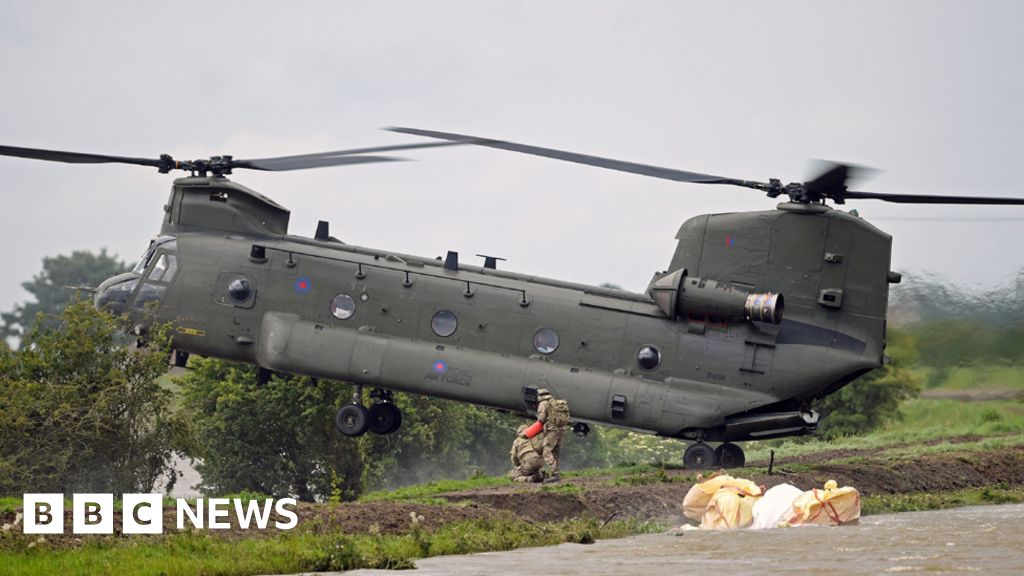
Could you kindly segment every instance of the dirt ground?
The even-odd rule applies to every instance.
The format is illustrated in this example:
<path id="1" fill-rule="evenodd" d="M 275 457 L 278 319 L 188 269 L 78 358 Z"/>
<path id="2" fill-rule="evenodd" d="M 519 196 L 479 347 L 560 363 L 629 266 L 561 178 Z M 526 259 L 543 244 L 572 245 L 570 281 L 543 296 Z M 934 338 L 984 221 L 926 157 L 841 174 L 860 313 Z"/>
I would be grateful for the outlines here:
<path id="1" fill-rule="evenodd" d="M 602 520 L 634 518 L 678 523 L 682 518 L 680 507 L 684 496 L 693 484 L 695 471 L 668 469 L 663 474 L 611 472 L 603 475 L 567 478 L 560 483 L 545 485 L 514 484 L 440 494 L 435 499 L 446 500 L 451 504 L 380 502 L 329 504 L 301 504 L 298 511 L 300 529 L 318 532 L 367 533 L 393 534 L 407 532 L 412 524 L 410 517 L 412 513 L 423 517 L 422 524 L 428 530 L 450 523 L 464 520 L 515 517 L 537 522 L 562 520 L 588 516 Z M 993 485 L 1024 486 L 1024 446 L 984 452 L 945 452 L 921 455 L 910 459 L 893 459 L 874 456 L 870 450 L 845 450 L 792 458 L 777 457 L 771 475 L 767 473 L 767 462 L 756 462 L 743 472 L 744 476 L 769 487 L 786 482 L 805 489 L 822 486 L 827 479 L 834 479 L 841 485 L 855 486 L 864 496 L 929 491 L 949 491 Z M 276 530 L 244 531 L 234 529 L 213 532 L 224 537 L 274 536 Z M 172 508 L 165 511 L 165 525 L 170 533 L 174 531 L 175 517 Z M 82 540 L 69 535 L 55 538 L 65 545 L 74 546 Z M 0 525 L 14 521 L 14 513 L 0 514 Z M 834 459 L 858 457 L 856 464 L 827 462 Z M 117 530 L 121 521 L 119 513 L 114 523 Z"/>

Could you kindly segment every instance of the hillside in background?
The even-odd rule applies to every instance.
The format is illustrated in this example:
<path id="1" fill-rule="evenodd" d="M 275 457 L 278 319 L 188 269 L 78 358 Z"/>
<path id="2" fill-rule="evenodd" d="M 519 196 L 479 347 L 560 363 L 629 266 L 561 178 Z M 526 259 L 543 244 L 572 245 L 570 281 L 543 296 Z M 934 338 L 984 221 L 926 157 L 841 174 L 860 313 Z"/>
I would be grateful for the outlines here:
<path id="1" fill-rule="evenodd" d="M 925 395 L 942 396 L 937 390 L 957 391 L 974 390 L 972 394 L 995 398 L 1016 398 L 1024 389 L 1024 270 L 1016 278 L 1002 286 L 981 290 L 971 289 L 934 275 L 920 274 L 904 274 L 903 283 L 893 286 L 890 303 L 890 329 L 912 340 L 917 351 L 913 363 L 925 389 Z"/>
<path id="2" fill-rule="evenodd" d="M 1019 326 L 1024 320 L 1024 269 L 1015 278 L 1001 286 L 984 289 L 971 288 L 960 282 L 955 282 L 937 274 L 927 273 L 904 273 L 901 284 L 893 285 L 890 292 L 889 325 L 900 328 L 909 326 L 954 320 L 971 321 L 988 326 L 1001 327 Z"/>

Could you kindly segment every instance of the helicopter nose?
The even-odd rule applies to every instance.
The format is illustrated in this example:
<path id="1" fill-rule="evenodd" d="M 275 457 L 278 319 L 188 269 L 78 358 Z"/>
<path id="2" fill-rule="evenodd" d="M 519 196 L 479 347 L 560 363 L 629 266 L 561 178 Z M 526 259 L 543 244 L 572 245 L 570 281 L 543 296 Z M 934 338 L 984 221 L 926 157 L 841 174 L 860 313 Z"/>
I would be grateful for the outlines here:
<path id="1" fill-rule="evenodd" d="M 140 279 L 140 275 L 128 272 L 107 279 L 98 286 L 94 300 L 94 305 L 97 309 L 109 312 L 116 316 L 124 314 L 131 296 Z"/>

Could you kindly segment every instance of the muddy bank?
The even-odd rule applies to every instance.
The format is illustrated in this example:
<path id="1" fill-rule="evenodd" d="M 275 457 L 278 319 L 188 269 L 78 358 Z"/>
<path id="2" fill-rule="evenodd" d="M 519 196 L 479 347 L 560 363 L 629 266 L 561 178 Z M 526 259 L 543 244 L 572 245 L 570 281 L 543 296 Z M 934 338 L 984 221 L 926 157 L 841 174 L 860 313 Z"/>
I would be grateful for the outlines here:
<path id="1" fill-rule="evenodd" d="M 783 483 L 789 483 L 805 489 L 821 486 L 830 478 L 842 485 L 856 486 L 863 496 L 920 492 L 945 492 L 996 485 L 1009 487 L 1024 486 L 1024 446 L 985 452 L 954 452 L 929 454 L 907 459 L 873 459 L 862 454 L 831 454 L 829 458 L 857 456 L 857 463 L 813 463 L 815 456 L 777 460 L 770 476 L 764 468 L 748 468 L 738 473 L 768 487 Z M 559 520 L 588 514 L 601 519 L 612 517 L 677 521 L 682 519 L 680 507 L 683 498 L 694 482 L 695 472 L 683 470 L 665 470 L 664 472 L 630 475 L 607 475 L 568 479 L 553 489 L 547 486 L 508 486 L 460 492 L 442 495 L 452 501 L 471 502 L 486 509 L 508 511 L 520 517 L 536 521 Z M 580 489 L 574 493 L 566 485 L 576 486 Z"/>
<path id="2" fill-rule="evenodd" d="M 353 534 L 398 534 L 408 532 L 413 525 L 411 514 L 416 514 L 420 526 L 428 530 L 447 524 L 468 520 L 495 520 L 516 518 L 540 522 L 589 517 L 601 520 L 630 518 L 678 523 L 682 520 L 680 507 L 683 497 L 695 481 L 696 472 L 687 470 L 668 469 L 637 472 L 612 470 L 605 474 L 567 478 L 560 483 L 544 485 L 512 484 L 439 494 L 426 501 L 394 502 L 384 501 L 336 504 L 300 504 L 298 529 L 315 533 L 338 532 Z M 745 469 L 738 473 L 768 487 L 785 482 L 807 489 L 820 486 L 828 479 L 834 479 L 841 485 L 854 485 L 865 496 L 922 492 L 945 492 L 991 486 L 1024 487 L 1024 446 L 988 451 L 932 453 L 904 459 L 872 457 L 870 451 L 848 450 L 789 459 L 782 457 L 776 459 L 773 474 L 768 474 L 766 464 Z M 213 531 L 215 535 L 229 538 L 274 536 L 276 530 L 244 531 L 234 529 Z M 65 536 L 53 538 L 73 547 L 82 539 Z M 173 531 L 175 521 L 172 509 L 167 511 L 164 524 Z M 0 514 L 0 525 L 14 521 L 14 513 Z M 856 458 L 855 463 L 830 461 L 838 458 Z"/>

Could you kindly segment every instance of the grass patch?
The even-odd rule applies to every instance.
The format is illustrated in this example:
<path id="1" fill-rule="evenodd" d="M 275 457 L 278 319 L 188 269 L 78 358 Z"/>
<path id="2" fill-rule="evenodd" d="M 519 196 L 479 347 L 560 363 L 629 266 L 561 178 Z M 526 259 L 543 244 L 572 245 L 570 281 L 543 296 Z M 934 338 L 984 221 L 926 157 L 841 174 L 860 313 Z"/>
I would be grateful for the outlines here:
<path id="1" fill-rule="evenodd" d="M 954 390 L 986 389 L 1001 390 L 1024 389 L 1024 367 L 1017 365 L 971 365 L 946 369 L 924 368 L 919 369 L 931 388 Z"/>
<path id="2" fill-rule="evenodd" d="M 961 506 L 1017 503 L 1024 502 L 1024 487 L 1011 487 L 1001 484 L 986 487 L 948 492 L 922 492 L 902 494 L 887 494 L 866 496 L 861 499 L 862 515 L 932 510 L 952 508 Z"/>
<path id="3" fill-rule="evenodd" d="M 659 471 L 676 470 L 685 470 L 681 463 L 658 462 L 650 463 L 621 463 L 612 467 L 598 468 L 591 468 L 567 472 L 563 472 L 563 476 L 584 478 L 588 477 L 603 476 L 611 474 L 618 475 L 639 475 L 655 473 Z M 681 454 L 685 444 L 680 443 Z"/>
<path id="4" fill-rule="evenodd" d="M 0 513 L 12 513 L 21 508 L 23 503 L 22 498 L 14 497 L 0 497 Z"/>
<path id="5" fill-rule="evenodd" d="M 77 549 L 55 549 L 33 537 L 22 535 L 0 541 L 0 574 L 38 575 L 61 574 L 98 574 L 102 575 L 147 574 L 171 576 L 189 574 L 216 574 L 225 576 L 357 569 L 362 568 L 389 569 L 412 568 L 415 559 L 429 556 L 507 550 L 523 547 L 552 545 L 566 542 L 589 543 L 599 539 L 662 531 L 663 527 L 657 524 L 632 520 L 614 521 L 603 525 L 596 519 L 578 519 L 553 523 L 534 523 L 518 520 L 485 520 L 456 523 L 428 532 L 417 526 L 404 535 L 355 535 L 288 533 L 272 538 L 251 538 L 233 541 L 198 532 L 175 533 L 156 538 L 96 539 Z"/>
<path id="6" fill-rule="evenodd" d="M 580 486 L 569 483 L 560 483 L 558 484 L 548 484 L 542 485 L 538 491 L 542 493 L 566 495 L 580 495 L 586 491 Z"/>
<path id="7" fill-rule="evenodd" d="M 648 485 L 662 483 L 682 483 L 693 482 L 697 479 L 695 475 L 669 475 L 666 467 L 651 467 L 652 469 L 638 472 L 623 474 L 617 474 L 607 482 L 614 486 L 635 486 Z"/>
<path id="8" fill-rule="evenodd" d="M 905 402 L 902 407 L 905 418 L 890 423 L 882 429 L 862 436 L 841 438 L 829 441 L 818 439 L 785 439 L 744 443 L 747 461 L 768 460 L 771 450 L 775 450 L 777 458 L 801 456 L 842 449 L 887 450 L 896 445 L 916 444 L 963 436 L 995 436 L 986 440 L 1001 442 L 1009 435 L 1012 446 L 1021 443 L 1015 439 L 1024 434 L 1024 406 L 1019 402 L 995 401 L 963 402 L 950 399 L 919 398 Z M 944 450 L 927 446 L 901 447 L 897 450 L 905 450 L 905 455 Z M 960 446 L 959 442 L 950 446 Z"/>
<path id="9" fill-rule="evenodd" d="M 509 485 L 510 481 L 506 477 L 476 476 L 465 480 L 439 480 L 424 484 L 387 491 L 378 491 L 365 494 L 358 499 L 359 502 L 392 501 L 398 501 L 402 502 L 429 499 L 445 493 L 497 486 Z"/>

